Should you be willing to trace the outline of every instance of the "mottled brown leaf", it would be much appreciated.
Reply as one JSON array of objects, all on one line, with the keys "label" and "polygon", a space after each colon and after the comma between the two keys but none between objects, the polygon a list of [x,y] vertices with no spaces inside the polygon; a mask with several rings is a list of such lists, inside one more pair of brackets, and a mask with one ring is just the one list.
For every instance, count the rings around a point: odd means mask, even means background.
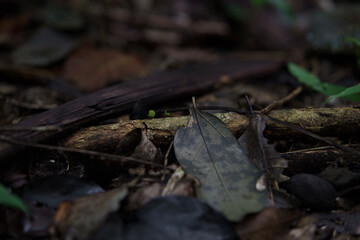
[{"label": "mottled brown leaf", "polygon": [[58,209],[53,221],[53,225],[50,230],[54,236],[54,234],[61,236],[61,239],[86,239],[95,231],[99,228],[109,214],[119,209],[121,200],[127,196],[127,188],[123,187],[121,188],[113,189],[109,191],[86,196],[75,199],[73,202],[63,202]]},{"label": "mottled brown leaf", "polygon": [[117,145],[115,153],[121,155],[127,155],[135,158],[147,160],[153,162],[159,162],[162,160],[162,156],[161,152],[148,138],[146,134],[144,129],[137,128],[127,134],[120,140],[118,145]]},{"label": "mottled brown leaf", "polygon": [[256,190],[256,182],[261,177],[261,173],[257,167],[249,160],[237,140],[223,122],[211,114],[192,109],[190,118],[186,128],[179,128],[176,133],[174,141],[175,154],[185,172],[193,175],[199,180],[200,185],[196,190],[197,197],[206,202],[218,211],[220,211],[230,220],[236,221],[241,219],[246,214],[260,211],[265,205],[268,199],[267,191],[261,191]]},{"label": "mottled brown leaf", "polygon": [[260,170],[267,173],[267,175],[270,179],[281,180],[281,174],[288,165],[286,160],[280,156],[280,153],[276,151],[273,145],[268,144],[268,141],[263,135],[266,120],[258,115],[250,121],[247,129],[244,133],[239,139],[239,143],[244,149],[248,157],[258,166]]}]

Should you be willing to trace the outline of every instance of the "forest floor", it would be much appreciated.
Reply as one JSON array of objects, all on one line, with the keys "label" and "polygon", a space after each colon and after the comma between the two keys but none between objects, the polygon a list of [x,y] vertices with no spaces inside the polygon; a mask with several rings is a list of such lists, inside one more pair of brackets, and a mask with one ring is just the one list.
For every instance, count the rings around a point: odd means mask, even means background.
[{"label": "forest floor", "polygon": [[239,1],[138,0],[134,1],[99,0],[37,1],[0,1],[0,239],[293,239],[358,239],[360,235],[360,99],[358,86],[360,77],[360,5],[352,1],[319,0]]}]

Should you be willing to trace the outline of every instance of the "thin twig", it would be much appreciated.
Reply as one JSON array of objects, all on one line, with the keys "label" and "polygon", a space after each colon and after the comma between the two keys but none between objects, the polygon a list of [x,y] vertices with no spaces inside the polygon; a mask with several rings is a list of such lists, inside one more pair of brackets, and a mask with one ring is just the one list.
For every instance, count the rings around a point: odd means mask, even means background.
[{"label": "thin twig", "polygon": [[255,114],[253,108],[247,95],[245,95],[246,100],[249,107],[250,111],[252,115],[252,118],[256,117],[255,116]]},{"label": "thin twig", "polygon": [[[145,160],[133,158],[132,157],[120,156],[112,154],[94,151],[88,150],[69,148],[60,146],[56,146],[43,144],[27,142],[15,139],[2,135],[0,135],[0,140],[3,141],[13,144],[18,145],[35,148],[39,148],[44,149],[62,152],[78,153],[79,154],[89,155],[92,157],[96,156],[103,160],[107,159],[117,161],[126,162],[130,162],[149,165],[154,166],[152,167],[164,168],[164,166],[160,164],[153,163]],[[170,171],[171,169],[166,168]]]},{"label": "thin twig", "polygon": [[286,103],[295,97],[299,94],[300,94],[303,89],[303,87],[302,86],[298,86],[295,90],[293,90],[290,94],[283,98],[275,101],[270,104],[262,110],[261,111],[262,114],[267,114],[273,109],[276,107],[284,105]]},{"label": "thin twig", "polygon": [[166,171],[168,163],[168,159],[171,149],[173,145],[174,141],[172,141],[169,147],[168,148],[168,149],[165,155],[164,163],[162,180],[164,180],[165,179]]},{"label": "thin twig", "polygon": [[[233,110],[236,108],[221,106],[197,106],[195,107],[199,110],[217,110],[226,111],[230,111],[234,112]],[[160,109],[154,110],[156,114],[156,115],[160,115],[164,112],[179,112],[188,110],[193,108],[192,106],[190,107],[185,107],[166,109]],[[251,112],[249,111],[237,109],[236,113],[242,114],[251,115]]]}]

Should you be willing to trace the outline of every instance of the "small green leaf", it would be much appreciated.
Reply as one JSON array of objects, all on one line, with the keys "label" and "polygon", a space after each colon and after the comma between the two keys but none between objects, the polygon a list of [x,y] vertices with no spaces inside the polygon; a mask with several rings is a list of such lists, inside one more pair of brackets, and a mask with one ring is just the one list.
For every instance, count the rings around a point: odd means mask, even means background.
[{"label": "small green leaf", "polygon": [[350,37],[348,37],[345,39],[351,42],[358,47],[360,47],[360,40]]},{"label": "small green leaf", "polygon": [[27,214],[29,213],[29,211],[27,207],[23,201],[18,197],[15,195],[10,193],[6,188],[6,187],[1,184],[0,185],[0,204],[5,206],[15,208],[20,210]]},{"label": "small green leaf", "polygon": [[[330,96],[336,95],[347,89],[345,86],[336,85],[328,83],[321,82],[319,78],[310,73],[306,70],[293,63],[288,63],[288,69],[289,71],[294,77],[298,79],[298,81],[315,90],[325,95]],[[345,94],[347,95],[342,95],[341,97],[354,101],[360,101],[360,96],[356,94]]]},{"label": "small green leaf", "polygon": [[154,110],[149,110],[148,116],[151,117],[155,117],[156,114]]},{"label": "small green leaf", "polygon": [[325,102],[325,103],[335,98],[351,96],[352,95],[360,93],[360,84],[358,84],[352,87],[347,88],[339,93],[328,98]]},{"label": "small green leaf", "polygon": [[170,116],[170,113],[165,110],[165,113],[163,113],[167,116]]},{"label": "small green leaf", "polygon": [[288,63],[288,69],[291,74],[300,82],[310,87],[319,92],[321,92],[323,91],[323,87],[321,81],[315,76],[310,73],[304,69],[293,63]]}]

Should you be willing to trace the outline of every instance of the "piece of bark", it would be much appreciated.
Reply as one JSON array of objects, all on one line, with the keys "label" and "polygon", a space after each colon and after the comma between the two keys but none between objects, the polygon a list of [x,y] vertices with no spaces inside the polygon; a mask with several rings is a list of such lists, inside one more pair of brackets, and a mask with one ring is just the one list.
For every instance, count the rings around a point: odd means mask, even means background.
[{"label": "piece of bark", "polygon": [[[134,103],[140,100],[145,104],[149,104],[172,100],[178,97],[189,96],[203,92],[210,89],[226,80],[236,80],[251,77],[259,76],[271,73],[278,69],[283,64],[276,62],[246,62],[233,61],[227,62],[195,65],[181,69],[159,72],[143,78],[109,87],[90,95],[76,99],[60,106],[22,121],[14,125],[14,127],[21,128],[32,128],[38,126],[52,125],[63,129],[59,132],[55,132],[23,131],[15,133],[0,133],[9,137],[24,141],[41,142],[58,139],[78,128],[91,125],[129,111],[133,107]],[[18,148],[8,143],[0,142],[0,161],[6,160],[11,156],[18,153]]]},{"label": "piece of bark", "polygon": [[[354,107],[332,108],[308,108],[302,109],[280,110],[274,111],[269,114],[269,116],[276,118],[280,120],[294,125],[321,136],[338,137],[357,136],[360,131],[360,106]],[[277,124],[271,121],[267,125],[267,130],[265,130],[265,137],[272,139],[277,139],[286,137],[290,138],[297,137],[300,135],[305,136],[297,131],[284,126],[284,125]]]},{"label": "piece of bark", "polygon": [[[122,137],[131,131],[137,128],[145,129],[148,137],[156,146],[166,147],[171,143],[178,127],[185,126],[188,120],[189,116],[183,116],[181,117],[174,117],[153,119],[139,120],[103,125],[82,129],[66,140],[65,146],[83,149],[108,151],[112,151]],[[343,108],[311,108],[303,109],[281,110],[272,111],[269,116],[285,121],[309,131],[322,136],[344,137],[349,136],[357,136],[360,132],[360,108],[345,107]],[[215,114],[222,120],[237,138],[245,131],[249,121],[249,117],[231,112]],[[268,120],[266,123],[265,136],[270,140],[302,137],[306,137],[305,135],[287,127]]]},{"label": "piece of bark", "polygon": [[[327,147],[322,147],[309,149],[305,149],[291,152],[281,153],[282,157],[288,160],[288,166],[283,173],[288,176],[298,173],[305,173],[318,174],[322,170],[334,163],[345,162],[349,162],[355,160],[340,150],[330,146],[325,146]],[[350,146],[358,150],[360,149],[359,145],[355,146]]]}]

